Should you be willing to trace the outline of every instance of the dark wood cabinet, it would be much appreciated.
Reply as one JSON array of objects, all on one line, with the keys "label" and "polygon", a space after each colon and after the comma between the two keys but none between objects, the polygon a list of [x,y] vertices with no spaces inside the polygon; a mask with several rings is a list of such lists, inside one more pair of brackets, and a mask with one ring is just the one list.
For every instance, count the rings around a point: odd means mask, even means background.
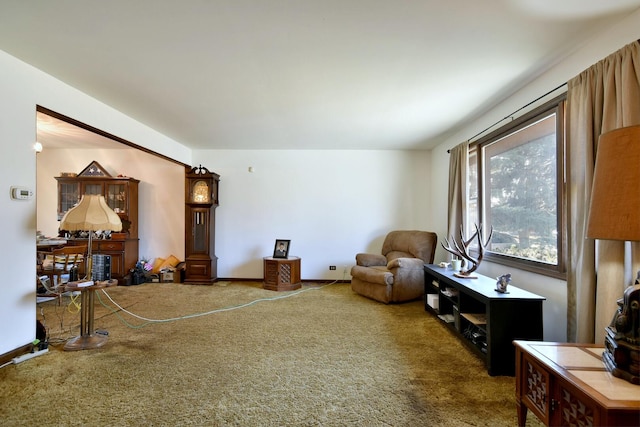
[{"label": "dark wood cabinet", "polygon": [[219,175],[209,172],[206,168],[199,166],[187,170],[185,182],[185,283],[198,284],[211,284],[217,279],[217,258],[215,254],[215,209],[218,205],[218,191]]},{"label": "dark wood cabinet", "polygon": [[454,277],[454,270],[429,264],[424,266],[425,276],[425,309],[435,314],[462,339],[462,341],[484,361],[490,375],[515,375],[515,351],[512,340],[541,340],[543,336],[542,304],[545,298],[510,285],[507,293],[496,292],[496,280],[480,275],[476,279]]},{"label": "dark wood cabinet", "polygon": [[264,266],[264,284],[262,288],[277,291],[286,291],[295,290],[301,288],[300,257],[291,256],[287,258],[281,258],[265,257],[263,262]]},{"label": "dark wood cabinet", "polygon": [[[129,177],[112,177],[98,162],[93,161],[79,173],[74,176],[64,176],[56,177],[58,188],[58,205],[57,210],[58,220],[61,220],[65,213],[79,202],[84,194],[95,194],[104,196],[106,202],[119,216],[123,225],[122,240],[94,238],[92,242],[92,254],[102,254],[111,256],[111,276],[120,280],[133,268],[138,260],[139,252],[138,223],[138,194],[139,180]],[[85,232],[74,232],[67,239],[69,245],[87,244],[88,240]]]},{"label": "dark wood cabinet", "polygon": [[92,240],[92,254],[98,254],[109,255],[111,258],[111,274],[113,278],[121,279],[129,273],[129,270],[135,266],[138,260],[139,246],[139,239],[127,239],[123,240]]}]

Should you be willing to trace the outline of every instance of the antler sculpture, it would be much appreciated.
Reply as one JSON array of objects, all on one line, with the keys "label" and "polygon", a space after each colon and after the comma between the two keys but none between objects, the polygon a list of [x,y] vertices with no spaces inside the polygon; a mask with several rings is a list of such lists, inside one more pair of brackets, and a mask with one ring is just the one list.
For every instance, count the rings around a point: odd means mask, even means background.
[{"label": "antler sculpture", "polygon": [[[460,230],[460,243],[457,242],[452,238],[453,247],[451,247],[451,243],[445,238],[446,245],[441,243],[445,250],[467,261],[466,266],[470,267],[459,273],[462,276],[468,276],[477,269],[484,256],[484,251],[492,238],[493,230],[492,226],[488,238],[483,243],[481,234],[482,230],[482,225],[479,226],[475,224],[476,231],[469,239],[465,240],[464,237],[464,231],[461,225]],[[478,256],[475,258],[470,255],[469,246],[476,238],[478,243]]]}]

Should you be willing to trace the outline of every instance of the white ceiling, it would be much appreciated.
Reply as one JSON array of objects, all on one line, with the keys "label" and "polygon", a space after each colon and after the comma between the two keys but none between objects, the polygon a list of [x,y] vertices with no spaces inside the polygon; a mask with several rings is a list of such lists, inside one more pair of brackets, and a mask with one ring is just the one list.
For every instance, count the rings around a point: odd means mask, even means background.
[{"label": "white ceiling", "polygon": [[37,112],[37,132],[36,141],[41,143],[44,149],[127,149],[129,146],[75,125],[62,120],[42,112]]},{"label": "white ceiling", "polygon": [[102,1],[0,0],[0,49],[52,75],[187,146],[198,149],[427,149],[470,119],[499,102],[591,36],[640,6],[640,0],[180,0],[116,0]]}]

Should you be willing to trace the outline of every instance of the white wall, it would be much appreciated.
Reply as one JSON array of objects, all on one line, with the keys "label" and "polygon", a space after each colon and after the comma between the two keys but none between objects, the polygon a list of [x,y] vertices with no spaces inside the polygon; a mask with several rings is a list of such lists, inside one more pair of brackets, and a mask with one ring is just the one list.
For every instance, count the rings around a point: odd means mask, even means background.
[{"label": "white wall", "polygon": [[191,151],[182,145],[116,111],[111,108],[1,51],[0,52],[0,137],[2,151],[0,187],[4,196],[0,197],[0,209],[2,222],[5,226],[3,232],[4,249],[3,254],[12,260],[3,266],[3,279],[0,284],[2,295],[0,299],[0,355],[32,342],[35,337],[35,312],[36,248],[35,244],[36,222],[36,197],[28,201],[14,201],[9,198],[9,189],[13,184],[36,190],[36,157],[32,147],[36,137],[36,105],[40,105],[90,125],[187,164],[191,162]]},{"label": "white wall", "polygon": [[35,96],[35,88],[28,84],[32,73],[22,74],[20,68],[0,52],[0,132],[0,142],[3,153],[0,160],[1,173],[0,178],[0,219],[5,226],[3,232],[4,242],[3,255],[12,257],[4,266],[3,279],[0,283],[2,295],[0,299],[0,354],[4,353],[30,342],[35,338],[35,306],[34,302],[35,254],[34,238],[35,232],[35,198],[28,201],[12,201],[9,196],[10,186],[17,185],[35,189],[35,153],[32,147],[35,137],[35,104],[31,101]]},{"label": "white wall", "polygon": [[[640,9],[602,34],[594,34],[592,39],[585,41],[582,47],[545,72],[536,79],[486,114],[463,127],[452,136],[443,141],[432,152],[430,168],[434,176],[443,176],[448,174],[448,165],[449,157],[447,150],[492,125],[496,122],[578,74],[611,53],[640,38]],[[567,305],[567,297],[566,282],[503,266],[485,261],[478,269],[479,273],[494,277],[508,272],[512,273],[514,285],[546,297],[544,305],[544,339],[550,341],[566,341]],[[446,236],[447,228],[446,216],[447,188],[442,185],[433,185],[432,192],[433,202],[431,206],[434,210],[431,216],[434,220],[432,226],[441,238]],[[437,254],[439,261],[445,261],[447,253],[441,248]],[[518,114],[521,115],[549,99],[545,99]]]},{"label": "white wall", "polygon": [[138,216],[139,258],[152,259],[159,256],[165,258],[172,254],[182,260],[184,259],[184,178],[185,170],[183,166],[151,154],[114,142],[114,146],[122,145],[122,148],[85,150],[81,149],[45,149],[37,156],[37,229],[47,236],[57,236],[59,224],[57,217],[57,177],[63,172],[71,172],[78,173],[95,160],[113,176],[124,175],[140,180],[139,187]]},{"label": "white wall", "polygon": [[[220,204],[216,212],[216,254],[218,258],[218,276],[224,278],[263,278],[262,258],[273,254],[275,239],[291,239],[291,255],[301,256],[302,279],[327,280],[351,278],[343,273],[353,265],[356,253],[366,251],[380,252],[382,241],[388,231],[401,228],[428,228],[431,222],[428,216],[429,196],[428,164],[430,156],[429,152],[383,151],[350,151],[300,150],[296,151],[204,150],[194,152],[194,157],[199,159],[198,163],[221,175],[220,190]],[[329,271],[330,264],[338,267],[336,271]]]},{"label": "white wall", "polygon": [[[221,175],[220,192],[220,207],[216,210],[218,271],[219,278],[261,279],[263,275],[262,257],[272,255],[275,238],[292,239],[292,255],[302,256],[302,278],[309,280],[350,279],[344,273],[354,262],[355,253],[366,250],[379,253],[385,233],[394,228],[426,228],[430,222],[428,218],[428,152],[384,151],[205,151],[193,154],[205,167]],[[121,174],[140,179],[140,256],[151,258],[173,254],[184,259],[184,169],[180,166],[134,149],[77,150],[45,150],[38,155],[38,193],[37,228],[47,235],[56,235],[59,223],[56,219],[57,183],[54,177],[63,172],[79,172],[95,159],[113,175]],[[328,265],[337,265],[337,271],[329,271]]]}]

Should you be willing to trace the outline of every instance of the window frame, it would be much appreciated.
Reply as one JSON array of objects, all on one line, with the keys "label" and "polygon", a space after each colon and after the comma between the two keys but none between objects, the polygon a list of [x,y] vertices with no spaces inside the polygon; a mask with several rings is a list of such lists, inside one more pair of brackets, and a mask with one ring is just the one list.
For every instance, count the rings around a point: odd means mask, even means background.
[{"label": "window frame", "polygon": [[[566,181],[565,148],[566,120],[565,122],[566,92],[547,102],[474,142],[469,145],[470,155],[475,155],[476,159],[477,210],[476,214],[482,224],[485,220],[485,199],[491,195],[484,195],[484,183],[487,178],[484,170],[483,147],[487,146],[514,133],[554,113],[556,114],[556,178],[557,228],[558,232],[557,249],[558,257],[557,266],[529,259],[520,258],[508,255],[484,250],[484,260],[552,277],[566,280],[567,262],[566,200],[565,195]],[[482,233],[489,233],[488,229]],[[477,254],[477,247],[473,252]]]}]

